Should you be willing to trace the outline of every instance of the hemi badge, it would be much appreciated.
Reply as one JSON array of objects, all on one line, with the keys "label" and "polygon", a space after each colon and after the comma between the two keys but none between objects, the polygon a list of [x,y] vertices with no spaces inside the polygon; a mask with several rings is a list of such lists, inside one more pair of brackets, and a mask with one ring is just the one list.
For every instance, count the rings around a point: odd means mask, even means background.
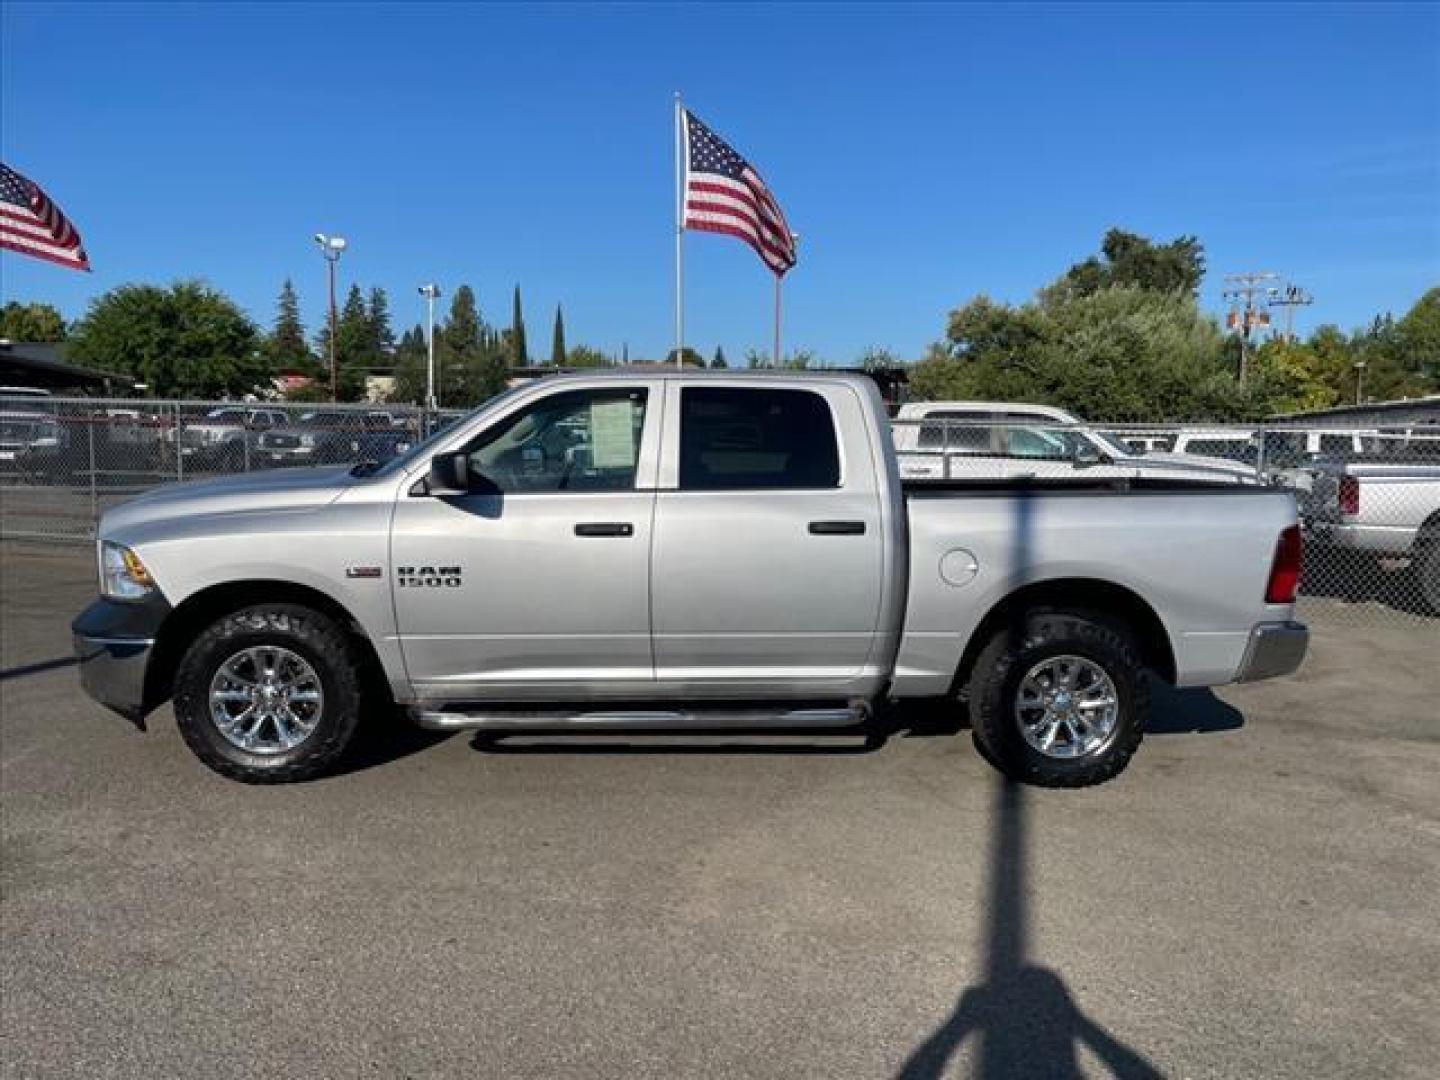
[{"label": "hemi badge", "polygon": [[353,579],[364,578],[368,579],[379,578],[383,576],[382,568],[378,566],[352,566],[346,568],[346,577]]}]

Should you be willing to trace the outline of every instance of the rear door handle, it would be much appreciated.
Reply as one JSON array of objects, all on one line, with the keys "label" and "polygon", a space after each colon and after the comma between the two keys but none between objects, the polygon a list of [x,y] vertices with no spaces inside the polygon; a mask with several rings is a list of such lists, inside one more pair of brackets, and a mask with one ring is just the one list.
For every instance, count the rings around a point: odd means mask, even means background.
[{"label": "rear door handle", "polygon": [[837,521],[813,521],[809,523],[808,532],[815,535],[863,535],[866,531],[865,521],[853,521],[839,520]]},{"label": "rear door handle", "polygon": [[630,537],[634,535],[634,526],[630,523],[598,522],[596,523],[577,523],[574,527],[574,532],[577,537]]}]

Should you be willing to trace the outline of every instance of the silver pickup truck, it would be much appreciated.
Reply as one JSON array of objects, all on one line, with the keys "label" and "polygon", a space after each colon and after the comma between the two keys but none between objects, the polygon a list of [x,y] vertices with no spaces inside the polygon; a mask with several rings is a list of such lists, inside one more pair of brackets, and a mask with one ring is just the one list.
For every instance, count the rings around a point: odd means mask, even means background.
[{"label": "silver pickup truck", "polygon": [[1361,555],[1408,560],[1422,601],[1431,613],[1440,614],[1440,463],[1398,460],[1363,460],[1347,462],[1321,463],[1312,466],[1309,490],[1300,492],[1301,506],[1313,544],[1326,555]]},{"label": "silver pickup truck", "polygon": [[785,729],[893,723],[892,705],[912,699],[947,699],[968,710],[974,736],[989,759],[1017,779],[1058,787],[1098,783],[1119,773],[1141,741],[1147,707],[1146,669],[1184,687],[1283,676],[1300,665],[1309,635],[1292,617],[1301,542],[1291,493],[1175,480],[1066,479],[902,484],[881,398],[864,377],[674,372],[550,377],[508,392],[386,465],[284,470],[160,488],[104,514],[97,537],[101,597],[73,623],[82,682],[94,698],[136,721],[170,697],[184,738],[205,764],[239,781],[272,782],[313,777],[337,763],[365,713],[401,705],[425,728],[518,731]]}]

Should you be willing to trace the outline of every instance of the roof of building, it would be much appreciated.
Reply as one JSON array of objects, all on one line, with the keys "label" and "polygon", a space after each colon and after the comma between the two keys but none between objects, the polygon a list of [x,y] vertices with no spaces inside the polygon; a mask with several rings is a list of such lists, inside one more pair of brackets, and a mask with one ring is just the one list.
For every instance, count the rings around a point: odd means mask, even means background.
[{"label": "roof of building", "polygon": [[131,389],[135,383],[133,377],[74,365],[63,359],[63,347],[57,343],[14,342],[0,338],[0,384],[51,389]]},{"label": "roof of building", "polygon": [[1341,406],[1328,409],[1286,414],[1270,417],[1272,421],[1283,423],[1308,424],[1318,421],[1334,421],[1353,424],[1440,423],[1440,395],[1430,395],[1425,397]]}]

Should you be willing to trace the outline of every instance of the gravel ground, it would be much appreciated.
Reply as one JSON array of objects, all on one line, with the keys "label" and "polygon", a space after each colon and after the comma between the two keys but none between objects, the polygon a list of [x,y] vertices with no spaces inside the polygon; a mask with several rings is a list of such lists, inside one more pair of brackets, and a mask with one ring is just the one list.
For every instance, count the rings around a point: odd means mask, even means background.
[{"label": "gravel ground", "polygon": [[660,740],[435,738],[397,728],[374,734],[349,773],[280,790],[243,787],[210,774],[188,754],[167,711],[143,735],[83,697],[69,661],[68,621],[94,590],[88,550],[0,544],[0,805],[3,815],[0,909],[0,1062],[5,1076],[937,1077],[941,1076],[1434,1077],[1440,1053],[1440,717],[1431,679],[1440,648],[1440,622],[1397,616],[1356,625],[1353,610],[1331,600],[1306,603],[1316,642],[1297,678],[1246,687],[1163,695],[1150,738],[1119,781],[1083,792],[1046,792],[1003,785],[964,737],[896,737],[874,749],[853,738]]}]

